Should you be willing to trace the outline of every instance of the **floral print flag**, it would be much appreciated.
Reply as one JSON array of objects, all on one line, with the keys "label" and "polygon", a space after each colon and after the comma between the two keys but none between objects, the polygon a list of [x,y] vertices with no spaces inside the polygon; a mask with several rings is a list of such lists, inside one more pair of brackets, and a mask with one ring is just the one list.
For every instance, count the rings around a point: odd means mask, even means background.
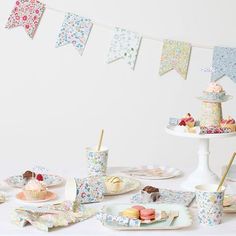
[{"label": "floral print flag", "polygon": [[28,35],[32,38],[33,38],[37,29],[43,14],[45,10],[45,5],[42,3],[36,0],[17,0],[10,16],[6,25],[6,28],[12,28],[20,26],[24,27]]},{"label": "floral print flag", "polygon": [[80,55],[82,55],[86,45],[90,32],[92,28],[93,24],[90,19],[79,16],[75,14],[70,13],[66,13],[64,20],[64,21],[60,30],[56,44],[56,48],[57,47],[63,46],[70,43],[75,46],[78,51],[79,51]]},{"label": "floral print flag", "polygon": [[227,76],[234,82],[236,83],[236,48],[216,47],[214,47],[213,57],[213,61],[212,64],[213,70],[211,78],[212,81],[220,80],[219,79],[226,75]]},{"label": "floral print flag", "polygon": [[123,59],[127,62],[131,69],[134,69],[138,53],[141,40],[141,36],[137,33],[129,31],[128,30],[117,27],[114,30],[114,35],[112,40],[107,58],[107,63],[110,63],[114,61],[119,59]]},{"label": "floral print flag", "polygon": [[168,72],[173,69],[175,69],[185,80],[187,77],[188,67],[190,58],[191,50],[191,44],[184,42],[169,40],[164,40],[164,43],[162,51],[161,62],[159,72],[160,76]]}]

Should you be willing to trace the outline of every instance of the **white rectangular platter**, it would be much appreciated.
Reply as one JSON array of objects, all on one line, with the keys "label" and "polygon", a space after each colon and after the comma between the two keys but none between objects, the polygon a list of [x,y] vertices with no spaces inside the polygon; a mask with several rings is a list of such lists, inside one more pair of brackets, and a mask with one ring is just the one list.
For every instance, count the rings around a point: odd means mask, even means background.
[{"label": "white rectangular platter", "polygon": [[[160,210],[168,212],[173,211],[178,211],[180,216],[176,218],[174,222],[171,226],[168,226],[165,221],[163,222],[158,222],[151,224],[143,224],[142,223],[140,227],[128,227],[122,226],[112,225],[105,223],[103,225],[108,228],[116,230],[172,230],[179,229],[191,226],[192,224],[192,218],[189,211],[187,207],[181,205],[175,204],[140,204],[146,208],[152,208],[156,210],[161,211]],[[124,210],[133,206],[135,204],[112,204],[114,205],[109,205],[105,207],[104,208],[104,212],[108,214],[115,215],[119,215],[120,212]]]}]

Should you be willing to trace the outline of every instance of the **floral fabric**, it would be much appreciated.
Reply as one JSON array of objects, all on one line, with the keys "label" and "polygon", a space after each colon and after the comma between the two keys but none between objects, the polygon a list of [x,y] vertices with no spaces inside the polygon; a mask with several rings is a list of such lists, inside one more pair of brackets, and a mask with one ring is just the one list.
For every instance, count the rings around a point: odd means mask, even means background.
[{"label": "floral fabric", "polygon": [[66,13],[63,24],[62,24],[58,38],[56,43],[56,47],[58,47],[66,45],[71,43],[79,52],[80,55],[82,55],[84,50],[90,33],[93,25],[90,19],[79,16],[75,14],[70,13]]},{"label": "floral fabric", "polygon": [[175,69],[185,80],[187,77],[188,67],[190,58],[191,50],[191,44],[184,42],[169,40],[164,40],[164,41],[161,58],[161,62],[159,72],[160,75],[163,75],[173,69]]},{"label": "floral fabric", "polygon": [[132,69],[134,69],[139,49],[141,40],[141,36],[137,33],[129,31],[128,30],[117,27],[114,30],[114,35],[112,40],[107,58],[107,63],[110,63],[116,60],[120,59],[124,59],[130,67]]},{"label": "floral fabric", "polygon": [[232,81],[236,83],[236,48],[216,47],[214,47],[213,58],[212,67],[213,65],[213,70],[211,78],[212,81],[216,81],[218,80],[225,75],[229,77]]},{"label": "floral fabric", "polygon": [[12,28],[20,26],[23,26],[28,35],[32,38],[33,38],[38,27],[40,21],[45,10],[45,5],[42,3],[38,1],[34,0],[17,0],[10,16],[6,25],[6,28]]}]

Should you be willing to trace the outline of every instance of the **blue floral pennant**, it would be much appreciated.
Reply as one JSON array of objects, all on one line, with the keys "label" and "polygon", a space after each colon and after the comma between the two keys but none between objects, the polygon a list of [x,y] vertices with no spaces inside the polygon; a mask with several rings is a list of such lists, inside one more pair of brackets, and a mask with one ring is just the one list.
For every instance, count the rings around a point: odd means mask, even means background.
[{"label": "blue floral pennant", "polygon": [[57,47],[63,46],[69,44],[73,44],[82,56],[84,50],[90,33],[92,28],[93,24],[90,19],[79,16],[75,14],[70,13],[66,13],[65,16],[64,21],[61,27],[56,44],[56,48]]},{"label": "blue floral pennant", "polygon": [[124,59],[130,67],[132,69],[134,69],[139,49],[141,41],[141,36],[137,33],[124,29],[117,27],[114,30],[114,35],[112,40],[107,58],[107,63],[110,63],[115,61],[116,60],[120,59]]},{"label": "blue floral pennant", "polygon": [[236,48],[216,47],[214,47],[213,57],[212,68],[213,66],[213,71],[211,76],[211,80],[214,81],[216,81],[226,75],[227,76],[234,82],[236,83]]}]

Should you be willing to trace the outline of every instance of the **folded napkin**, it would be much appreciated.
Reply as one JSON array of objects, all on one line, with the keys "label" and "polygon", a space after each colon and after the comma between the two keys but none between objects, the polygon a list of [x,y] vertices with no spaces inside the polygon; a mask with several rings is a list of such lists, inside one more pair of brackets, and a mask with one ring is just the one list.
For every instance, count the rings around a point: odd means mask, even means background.
[{"label": "folded napkin", "polygon": [[112,225],[122,226],[131,227],[140,227],[141,223],[141,220],[137,219],[132,219],[125,217],[121,216],[117,216],[109,214],[108,214],[102,210],[96,215],[97,219],[103,223],[101,224],[107,223],[105,224]]},{"label": "folded napkin", "polygon": [[81,206],[78,202],[65,201],[60,203],[56,204],[45,205],[40,207],[27,206],[16,208],[12,216],[12,223],[22,227],[27,226],[25,225],[30,224],[39,230],[48,231],[53,228],[56,227],[68,226],[70,224],[79,222],[87,219],[95,215],[96,211],[90,208],[86,208],[85,206]]},{"label": "folded napkin", "polygon": [[[191,204],[195,197],[195,193],[194,192],[182,191],[177,191],[166,189],[159,189],[160,195],[160,196],[155,203],[167,203],[172,204],[170,203],[180,204],[185,206],[189,206]],[[131,202],[134,203],[140,203],[140,204],[144,203],[148,203],[146,198],[140,193],[139,193],[136,194],[131,197]]]}]

